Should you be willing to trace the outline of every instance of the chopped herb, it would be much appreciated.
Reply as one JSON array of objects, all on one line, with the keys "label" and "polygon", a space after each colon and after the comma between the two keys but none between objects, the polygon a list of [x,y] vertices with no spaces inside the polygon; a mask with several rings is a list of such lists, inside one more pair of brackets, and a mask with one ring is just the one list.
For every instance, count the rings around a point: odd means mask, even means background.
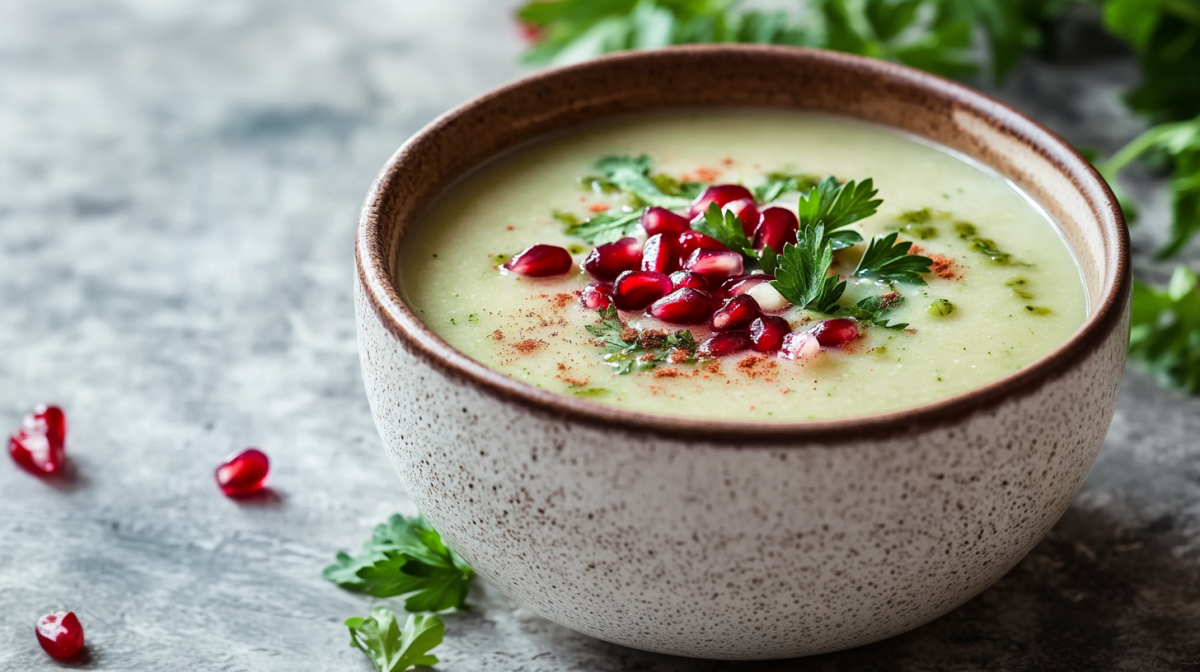
[{"label": "chopped herb", "polygon": [[578,255],[588,250],[588,248],[582,245],[576,244],[572,244],[567,247],[567,251],[572,255]]},{"label": "chopped herb", "polygon": [[669,208],[689,205],[690,199],[679,196],[672,196],[665,193],[649,178],[653,163],[649,156],[643,155],[636,157],[625,155],[610,155],[602,158],[595,164],[596,168],[604,173],[608,180],[622,191],[635,196],[646,204]]},{"label": "chopped herb", "polygon": [[620,188],[606,177],[590,175],[579,178],[579,182],[586,190],[603,195],[609,195],[620,192]]},{"label": "chopped herb", "polygon": [[498,266],[503,264],[509,260],[512,255],[506,254],[497,254],[490,257],[493,264]]},{"label": "chopped herb", "polygon": [[1026,289],[1028,282],[1024,277],[1017,277],[1009,280],[1005,283],[1011,290],[1014,295],[1024,300],[1033,300],[1034,294]]},{"label": "chopped herb", "polygon": [[668,334],[661,332],[641,332],[630,327],[620,319],[617,308],[610,306],[598,311],[599,322],[585,327],[589,334],[598,339],[602,339],[606,352],[604,360],[614,366],[617,374],[627,374],[634,370],[646,370],[655,368],[659,362],[670,359],[672,363],[694,363],[697,345],[691,332],[685,329]]},{"label": "chopped herb", "polygon": [[381,598],[407,595],[404,608],[411,612],[434,612],[463,607],[474,572],[455,552],[444,545],[439,534],[421,517],[407,518],[397,514],[375,528],[371,539],[365,543],[361,553],[355,556],[339,551],[336,562],[325,569],[323,574],[326,579],[349,591],[364,593]]},{"label": "chopped herb", "polygon": [[787,193],[798,192],[808,192],[818,184],[819,179],[811,175],[798,174],[794,175],[781,172],[772,172],[767,174],[765,183],[753,189],[755,200],[759,203],[771,203]]},{"label": "chopped herb", "polygon": [[871,240],[853,275],[870,278],[886,282],[900,282],[923,285],[927,283],[920,273],[930,273],[933,260],[927,257],[908,253],[913,244],[908,241],[897,243],[898,233],[891,233],[886,235],[876,236]]},{"label": "chopped herb", "polygon": [[583,398],[591,398],[605,396],[611,392],[606,388],[586,387],[572,390],[572,395]]},{"label": "chopped herb", "polygon": [[886,314],[898,307],[904,302],[904,297],[896,291],[884,295],[869,297],[860,301],[853,307],[843,307],[839,309],[838,314],[847,316],[877,326],[893,330],[902,330],[908,327],[909,323],[889,323],[886,318]]},{"label": "chopped herb", "polygon": [[1052,310],[1048,308],[1030,305],[1026,305],[1024,308],[1027,313],[1035,315],[1042,316],[1052,314]]},{"label": "chopped herb", "polygon": [[955,310],[955,305],[947,299],[935,299],[929,306],[927,310],[928,314],[935,317],[946,317],[952,314]]},{"label": "chopped herb", "polygon": [[1133,291],[1132,326],[1130,338],[1130,353],[1132,358],[1138,361],[1154,376],[1165,384],[1172,385],[1189,394],[1200,392],[1200,276],[1185,266],[1181,265],[1176,268],[1167,288],[1159,289],[1135,280]]},{"label": "chopped herb", "polygon": [[978,235],[978,229],[973,224],[966,222],[960,221],[954,223],[954,230],[962,239],[969,239]]},{"label": "chopped herb", "polygon": [[922,208],[924,209],[907,211],[901,214],[899,218],[901,222],[909,224],[924,224],[930,222],[934,216],[932,211],[928,208]]},{"label": "chopped herb", "polygon": [[1008,265],[1011,261],[1011,254],[1000,250],[998,246],[993,240],[977,237],[972,240],[971,248],[987,257],[992,263],[1000,265]]},{"label": "chopped herb", "polygon": [[777,261],[776,279],[770,283],[785,298],[800,307],[826,313],[833,312],[847,285],[836,275],[828,275],[833,257],[833,244],[825,235],[825,224],[818,223],[813,226],[802,226],[798,234],[798,245],[787,243]]},{"label": "chopped herb", "polygon": [[706,185],[703,182],[691,181],[682,182],[668,175],[659,173],[651,175],[649,179],[661,192],[670,196],[676,196],[691,200],[695,199],[704,189]]},{"label": "chopped herb", "polygon": [[572,213],[565,212],[565,211],[556,210],[552,212],[552,218],[567,226],[568,228],[578,226],[582,223],[579,217]]},{"label": "chopped herb", "polygon": [[403,672],[417,666],[429,666],[438,663],[438,658],[427,653],[443,641],[444,623],[438,616],[409,614],[403,626],[399,626],[395,612],[378,606],[365,618],[355,617],[345,621],[351,636],[351,647],[361,650],[373,664],[377,672]]},{"label": "chopped herb", "polygon": [[589,244],[598,245],[616,241],[637,231],[642,214],[641,210],[629,212],[620,211],[616,214],[602,213],[581,222],[576,218],[573,223],[569,223],[565,230],[565,234],[579,237]]}]

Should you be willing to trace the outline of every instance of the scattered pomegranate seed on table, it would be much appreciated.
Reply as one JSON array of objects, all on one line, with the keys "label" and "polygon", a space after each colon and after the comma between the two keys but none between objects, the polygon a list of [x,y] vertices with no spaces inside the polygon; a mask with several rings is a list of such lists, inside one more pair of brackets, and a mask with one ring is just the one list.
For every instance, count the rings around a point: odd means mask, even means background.
[{"label": "scattered pomegranate seed on table", "polygon": [[65,415],[59,407],[42,405],[38,407],[23,419],[22,425],[9,437],[8,450],[13,460],[24,469],[39,476],[48,476],[58,472],[66,465],[65,442],[67,427]]},{"label": "scattered pomegranate seed on table", "polygon": [[617,241],[601,245],[593,249],[582,264],[583,269],[594,278],[601,281],[611,282],[624,271],[637,269],[642,260],[642,245],[636,238],[626,237]]},{"label": "scattered pomegranate seed on table", "polygon": [[269,460],[266,454],[255,448],[251,448],[231,456],[215,470],[216,480],[223,493],[227,496],[235,497],[253,494],[261,490],[269,472]]},{"label": "scattered pomegranate seed on table", "polygon": [[531,277],[544,277],[568,273],[572,265],[572,259],[570,254],[565,248],[549,245],[539,244],[528,248],[513,257],[503,264],[504,269],[512,272]]},{"label": "scattered pomegranate seed on table", "polygon": [[653,303],[650,308],[650,312],[654,317],[670,324],[683,325],[701,324],[707,321],[713,313],[716,303],[708,293],[701,290],[686,287],[677,290]]},{"label": "scattered pomegranate seed on table", "polygon": [[44,615],[37,622],[35,630],[38,641],[45,652],[51,657],[60,661],[69,659],[77,654],[84,646],[84,632],[82,626],[74,613],[61,611]]}]

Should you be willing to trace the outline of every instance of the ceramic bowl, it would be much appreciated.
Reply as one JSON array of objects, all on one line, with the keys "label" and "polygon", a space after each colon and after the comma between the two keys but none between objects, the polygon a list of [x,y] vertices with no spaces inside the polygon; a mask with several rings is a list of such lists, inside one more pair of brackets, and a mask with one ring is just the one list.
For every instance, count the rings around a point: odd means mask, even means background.
[{"label": "ceramic bowl", "polygon": [[[1130,280],[1126,228],[1112,194],[1087,161],[1051,132],[999,102],[949,81],[901,66],[824,51],[750,46],[706,46],[622,54],[534,75],[473,100],[436,120],[401,147],[383,169],[366,199],[357,234],[356,306],[362,370],[372,412],[392,461],[420,510],[479,574],[514,600],[560,624],[602,639],[646,650],[706,658],[755,659],[801,656],[861,645],[911,629],[956,608],[1002,576],[1038,542],[1065,510],[1092,465],[1112,416],[1126,355]],[[1059,222],[1081,265],[1091,307],[1085,324],[1060,348],[1018,373],[966,394],[905,411],[845,420],[769,424],[653,416],[547,392],[493,371],[456,351],[420,322],[396,291],[394,261],[413,223],[440,190],[489,158],[538,136],[611,115],[655,109],[728,105],[731,90],[742,105],[829,112],[878,123],[919,135],[986,163],[1030,194]]]}]

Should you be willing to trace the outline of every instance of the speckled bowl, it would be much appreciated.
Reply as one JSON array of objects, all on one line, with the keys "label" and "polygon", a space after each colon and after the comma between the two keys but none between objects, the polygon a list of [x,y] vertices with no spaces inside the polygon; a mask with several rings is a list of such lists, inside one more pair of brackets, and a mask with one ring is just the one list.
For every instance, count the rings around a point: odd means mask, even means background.
[{"label": "speckled bowl", "polygon": [[[473,100],[441,117],[402,146],[383,169],[366,199],[358,231],[356,301],[362,368],[372,412],[391,458],[415,502],[451,545],[486,579],[516,601],[573,630],[637,648],[696,657],[752,660],[807,655],[865,644],[919,626],[966,602],[1004,574],[1031,549],[1063,513],[1093,463],[1111,419],[1126,356],[1130,278],[1126,228],[1112,194],[1086,160],[1048,130],[1002,104],[949,81],[896,65],[819,50],[716,45],[624,54],[534,75]],[[862,419],[766,424],[653,416],[547,392],[498,373],[458,352],[422,324],[396,292],[393,263],[410,227],[439,191],[483,161],[531,138],[602,117],[651,109],[727,105],[730,91],[745,105],[824,111],[876,122],[923,136],[991,166],[1036,198],[1059,222],[1081,265],[1090,303],[1089,319],[1070,340],[1032,366],[973,392],[917,408]]]}]

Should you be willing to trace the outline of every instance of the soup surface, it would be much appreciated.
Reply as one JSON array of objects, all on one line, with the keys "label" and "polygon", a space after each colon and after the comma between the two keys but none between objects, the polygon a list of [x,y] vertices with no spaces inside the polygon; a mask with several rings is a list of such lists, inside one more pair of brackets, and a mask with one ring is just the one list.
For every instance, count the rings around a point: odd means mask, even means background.
[{"label": "soup surface", "polygon": [[[492,161],[447,190],[403,242],[397,279],[403,295],[424,322],[452,346],[493,369],[547,390],[648,413],[762,421],[816,420],[867,415],[913,407],[972,390],[1025,367],[1063,343],[1086,319],[1085,291],[1074,258],[1048,216],[1006,180],[961,156],[893,130],[844,118],[809,113],[732,109],[663,113],[615,119],[544,138]],[[604,172],[598,159],[626,156],[615,161],[618,171],[632,164],[670,201],[671,209],[688,217],[688,200],[709,184],[741,184],[757,191],[759,211],[773,204],[794,212],[819,179],[832,175],[829,185],[871,179],[881,201],[876,212],[839,229],[859,233],[864,241],[835,251],[829,274],[847,283],[833,305],[780,303],[796,290],[773,289],[798,267],[758,263],[753,249],[746,249],[744,274],[774,269],[778,283],[749,293],[768,315],[782,316],[793,335],[784,349],[744,349],[748,332],[741,324],[732,355],[704,341],[715,335],[710,325],[665,324],[644,311],[586,308],[593,278],[580,267],[596,245],[629,234],[639,247],[647,236],[636,218],[646,204],[627,184],[629,176]],[[570,271],[548,277],[531,277],[503,268],[512,256],[536,244],[559,246],[573,255]],[[872,238],[891,233],[912,244],[911,260],[893,252],[895,264],[916,263],[916,279],[880,262],[855,276]],[[831,318],[850,322],[850,339],[811,338]],[[720,307],[736,289],[722,289],[718,270],[705,290]],[[669,271],[689,260],[673,257]],[[864,299],[873,313],[854,309]]]}]

